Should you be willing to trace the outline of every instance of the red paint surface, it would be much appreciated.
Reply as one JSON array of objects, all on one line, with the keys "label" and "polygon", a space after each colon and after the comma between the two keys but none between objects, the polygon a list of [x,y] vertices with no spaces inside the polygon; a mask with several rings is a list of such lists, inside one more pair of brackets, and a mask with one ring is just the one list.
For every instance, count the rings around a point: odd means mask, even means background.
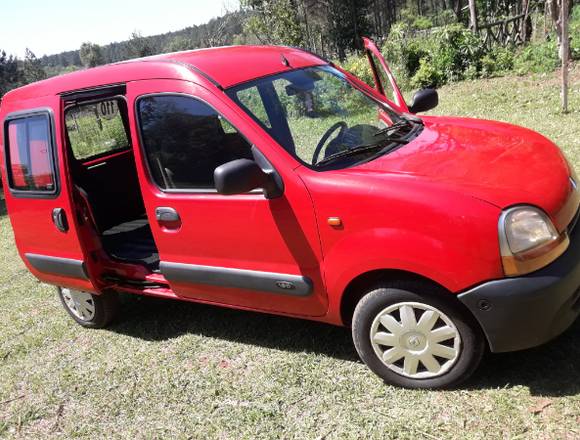
[{"label": "red paint surface", "polygon": [[[206,302],[340,323],[340,302],[346,287],[354,278],[371,270],[392,269],[407,271],[432,279],[454,293],[485,281],[503,277],[498,245],[497,224],[502,209],[515,204],[531,204],[542,208],[556,221],[570,195],[569,167],[556,145],[531,130],[489,121],[424,116],[425,128],[417,139],[393,152],[363,165],[337,171],[315,172],[300,165],[208,79],[185,64],[191,64],[225,87],[288,69],[282,62],[282,54],[293,68],[322,64],[323,60],[295,49],[272,47],[231,47],[165,55],[82,71],[33,84],[8,93],[1,102],[0,121],[12,112],[49,107],[55,115],[61,193],[53,199],[16,198],[7,190],[5,164],[2,170],[6,202],[20,254],[34,253],[86,260],[93,283],[33,272],[42,281],[94,291],[106,286],[99,277],[103,270],[112,270],[118,275],[164,284],[164,277],[125,265],[114,268],[114,262],[90,263],[90,252],[99,252],[89,231],[77,224],[65,155],[61,92],[109,84],[126,83],[132,143],[146,209],[162,261],[166,261],[304,275],[314,280],[314,294],[303,298],[228,288],[175,284],[158,289],[125,289],[138,293]],[[260,194],[225,196],[214,194],[177,194],[161,192],[150,180],[140,149],[133,104],[140,95],[161,92],[176,92],[195,96],[209,102],[267,157],[284,179],[285,195],[269,201]],[[156,223],[154,211],[157,206],[175,207],[182,219],[179,230],[164,229]],[[49,215],[58,206],[66,210],[71,228],[66,234],[56,230]],[[340,217],[343,226],[335,229],[327,224],[328,217]],[[371,95],[381,98],[377,91],[353,79]]]}]

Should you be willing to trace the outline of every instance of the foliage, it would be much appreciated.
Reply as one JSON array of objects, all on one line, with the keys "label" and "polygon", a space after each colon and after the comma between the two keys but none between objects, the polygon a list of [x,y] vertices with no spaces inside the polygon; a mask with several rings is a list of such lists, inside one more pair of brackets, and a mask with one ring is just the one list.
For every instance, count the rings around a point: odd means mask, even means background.
[{"label": "foliage", "polygon": [[23,70],[22,74],[24,83],[29,83],[42,80],[46,78],[46,73],[43,68],[41,62],[30,49],[27,48],[25,51],[25,58],[23,62]]},{"label": "foliage", "polygon": [[303,46],[304,39],[301,28],[296,9],[292,4],[291,0],[280,0],[276,1],[266,0],[242,0],[241,4],[252,12],[244,25],[244,31],[255,36],[263,44],[285,44],[293,46]]},{"label": "foliage", "polygon": [[518,52],[514,59],[514,68],[516,72],[520,74],[533,73],[547,73],[557,68],[560,63],[557,46],[555,39],[543,42],[530,44]]},{"label": "foliage", "polygon": [[446,79],[443,75],[441,71],[436,68],[435,65],[426,58],[421,58],[419,68],[411,80],[411,86],[414,88],[436,88],[446,83]]},{"label": "foliage", "polygon": [[374,86],[374,80],[369,64],[367,57],[363,55],[350,55],[342,64],[343,68],[353,74],[366,83]]},{"label": "foliage", "polygon": [[21,83],[22,77],[22,73],[18,65],[18,60],[11,55],[7,55],[5,51],[0,50],[0,97],[12,88],[18,87]]},{"label": "foliage", "polygon": [[511,49],[500,47],[496,47],[481,58],[481,75],[485,77],[490,77],[504,74],[512,70],[514,65],[514,51]]},{"label": "foliage", "polygon": [[90,42],[86,42],[81,45],[79,52],[80,60],[84,67],[91,68],[103,64],[104,60],[100,45],[98,45]]},{"label": "foliage", "polygon": [[[378,41],[384,38],[383,51],[400,85],[404,88],[431,85],[439,86],[452,81],[502,75],[512,70],[522,74],[529,72],[548,72],[559,66],[556,51],[555,34],[544,35],[543,15],[534,16],[535,30],[531,43],[521,49],[497,48],[487,52],[477,36],[466,29],[467,15],[462,9],[466,0],[451,0],[447,2],[430,2],[403,0],[327,0],[320,2],[309,0],[242,0],[241,11],[229,12],[202,25],[188,27],[179,31],[146,37],[134,31],[129,40],[100,46],[84,42],[80,49],[42,57],[39,62],[33,54],[22,60],[3,54],[0,58],[0,93],[44,77],[42,69],[48,77],[75,70],[82,66],[89,67],[164,52],[170,52],[222,45],[273,43],[308,48],[328,58],[337,58],[368,82],[370,73],[361,57],[361,35],[370,35]],[[477,0],[480,22],[488,22],[520,13],[523,2]],[[580,5],[572,10],[570,26],[572,59],[580,59]]]},{"label": "foliage", "polygon": [[195,47],[194,42],[184,36],[177,36],[171,40],[164,48],[164,52],[168,53],[194,49]]},{"label": "foliage", "polygon": [[576,60],[580,60],[580,4],[573,9],[570,20],[571,49],[572,53],[572,58]]},{"label": "foliage", "polygon": [[77,159],[87,158],[103,152],[126,147],[129,145],[124,126],[115,101],[109,101],[116,110],[113,117],[105,118],[100,116],[98,112],[98,106],[95,104],[90,104],[70,109],[66,114],[66,121],[67,131],[74,154]]},{"label": "foliage", "polygon": [[139,58],[149,56],[155,54],[156,51],[151,43],[147,38],[143,37],[139,31],[133,31],[127,43],[125,48],[126,54],[126,58]]},{"label": "foliage", "polygon": [[346,57],[349,51],[362,49],[362,36],[368,34],[370,30],[370,24],[367,19],[365,12],[368,8],[369,0],[330,0],[329,4],[328,19],[328,34],[332,44],[335,48],[339,60],[343,61]]}]

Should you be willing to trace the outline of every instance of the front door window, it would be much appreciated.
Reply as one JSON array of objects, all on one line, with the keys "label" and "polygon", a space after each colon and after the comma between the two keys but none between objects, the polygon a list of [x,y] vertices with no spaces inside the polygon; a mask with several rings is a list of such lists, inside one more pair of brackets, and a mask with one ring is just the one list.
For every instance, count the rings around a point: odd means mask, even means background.
[{"label": "front door window", "polygon": [[230,161],[243,158],[252,159],[251,146],[238,131],[206,103],[191,97],[180,95],[151,95],[138,100],[138,114],[143,144],[150,172],[155,183],[162,189],[178,189],[187,190],[196,189],[215,190],[213,171],[219,166]]}]

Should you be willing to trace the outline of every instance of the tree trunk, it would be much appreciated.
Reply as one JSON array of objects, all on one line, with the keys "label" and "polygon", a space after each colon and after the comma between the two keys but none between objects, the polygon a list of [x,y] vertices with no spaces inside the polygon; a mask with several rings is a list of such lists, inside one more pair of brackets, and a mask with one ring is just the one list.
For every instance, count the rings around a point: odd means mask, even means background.
[{"label": "tree trunk", "polygon": [[561,53],[562,63],[562,92],[561,96],[562,100],[562,109],[564,113],[568,113],[568,61],[570,53],[569,42],[569,36],[568,27],[569,19],[568,0],[562,0],[561,9],[561,14],[560,18],[562,35]]},{"label": "tree trunk", "polygon": [[457,22],[460,22],[461,20],[462,0],[454,0],[454,11],[456,16]]},{"label": "tree trunk", "polygon": [[524,43],[528,41],[530,36],[528,34],[528,22],[529,4],[529,0],[522,0],[522,8],[524,16],[522,22],[521,27],[521,31],[522,39]]},{"label": "tree trunk", "polygon": [[477,16],[477,10],[475,0],[469,0],[470,21],[470,29],[474,32],[478,33]]}]

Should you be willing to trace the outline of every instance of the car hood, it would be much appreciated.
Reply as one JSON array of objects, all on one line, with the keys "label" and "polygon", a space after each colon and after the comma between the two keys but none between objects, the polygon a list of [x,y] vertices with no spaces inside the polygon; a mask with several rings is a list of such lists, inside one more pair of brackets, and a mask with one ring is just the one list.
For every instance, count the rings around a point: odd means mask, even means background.
[{"label": "car hood", "polygon": [[540,207],[555,218],[563,208],[571,195],[570,170],[562,153],[556,145],[536,132],[520,127],[498,122],[475,119],[439,117],[423,117],[424,129],[416,139],[390,153],[350,169],[368,173],[400,173],[416,176],[453,187],[502,208],[517,204],[531,204]]}]

